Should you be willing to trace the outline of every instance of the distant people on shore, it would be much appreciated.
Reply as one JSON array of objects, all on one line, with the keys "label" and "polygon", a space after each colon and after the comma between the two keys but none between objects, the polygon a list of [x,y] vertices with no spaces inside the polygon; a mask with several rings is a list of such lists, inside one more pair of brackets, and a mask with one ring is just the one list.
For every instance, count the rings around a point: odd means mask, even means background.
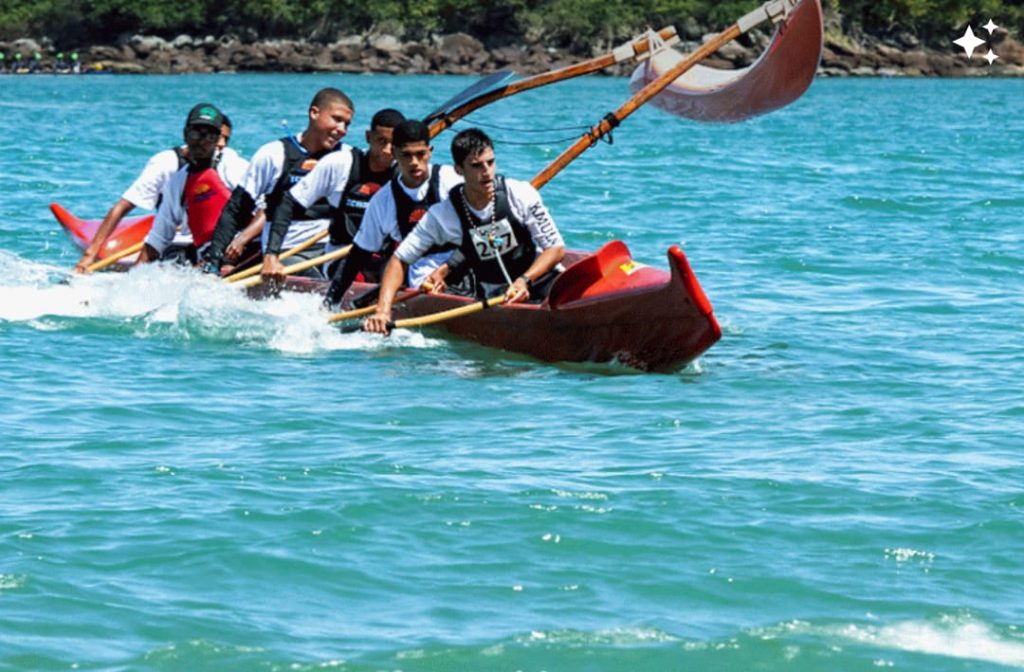
[{"label": "distant people on shore", "polygon": [[53,58],[52,62],[39,51],[32,52],[31,56],[24,55],[19,50],[9,56],[6,52],[0,50],[0,74],[81,74],[85,72],[106,72],[99,63],[94,68],[84,69],[77,51],[67,52],[57,52]]}]

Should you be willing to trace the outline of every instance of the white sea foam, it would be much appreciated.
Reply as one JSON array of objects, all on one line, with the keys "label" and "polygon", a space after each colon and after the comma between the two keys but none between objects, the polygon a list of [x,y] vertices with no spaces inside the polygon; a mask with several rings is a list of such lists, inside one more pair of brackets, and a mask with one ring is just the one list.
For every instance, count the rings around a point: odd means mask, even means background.
[{"label": "white sea foam", "polygon": [[66,270],[35,263],[7,253],[0,253],[0,274],[7,279],[0,287],[0,320],[32,323],[36,328],[50,330],[62,319],[139,320],[140,336],[168,333],[183,340],[195,338],[241,342],[285,353],[305,355],[337,350],[370,350],[392,348],[432,348],[440,342],[414,331],[398,330],[388,338],[359,332],[347,334],[328,322],[319,307],[320,296],[286,292],[276,298],[256,301],[235,287],[184,268],[157,264],[137,268],[128,273],[99,273],[86,276],[68,275]]},{"label": "white sea foam", "polygon": [[999,633],[990,625],[975,619],[949,616],[936,621],[908,621],[882,626],[851,625],[826,628],[826,634],[843,639],[875,646],[905,651],[945,656],[1024,668],[1024,639]]}]

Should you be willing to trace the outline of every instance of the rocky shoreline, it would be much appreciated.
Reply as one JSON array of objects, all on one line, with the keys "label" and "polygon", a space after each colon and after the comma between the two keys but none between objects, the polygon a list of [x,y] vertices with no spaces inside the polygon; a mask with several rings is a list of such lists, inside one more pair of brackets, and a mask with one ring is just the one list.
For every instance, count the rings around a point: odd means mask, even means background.
[{"label": "rocky shoreline", "polygon": [[[209,73],[220,72],[319,72],[411,74],[415,73],[475,75],[508,68],[526,76],[576,63],[589,56],[606,53],[613,45],[594,47],[591,54],[579,54],[538,44],[488,48],[479,40],[463,32],[405,42],[389,34],[346,36],[328,45],[300,40],[267,40],[245,39],[232,35],[196,37],[181,35],[171,40],[155,36],[136,35],[124,36],[115,44],[94,46],[79,50],[83,71],[129,74]],[[867,35],[856,39],[831,30],[827,31],[819,75],[827,77],[962,77],[985,76],[1010,77],[1024,76],[1024,47],[1002,30],[991,37],[990,46],[1000,58],[990,66],[977,51],[970,60],[952,44],[946,52],[925,48],[910,34],[884,40]],[[754,61],[768,41],[768,35],[756,33],[740,42],[732,43],[704,62],[709,66],[723,68],[743,67]],[[56,50],[50,40],[23,39],[0,44],[1,52],[41,53],[42,73],[53,63]],[[711,36],[696,37],[692,28],[678,48],[690,52]],[[611,75],[627,75],[634,66],[627,63],[606,70]]]}]

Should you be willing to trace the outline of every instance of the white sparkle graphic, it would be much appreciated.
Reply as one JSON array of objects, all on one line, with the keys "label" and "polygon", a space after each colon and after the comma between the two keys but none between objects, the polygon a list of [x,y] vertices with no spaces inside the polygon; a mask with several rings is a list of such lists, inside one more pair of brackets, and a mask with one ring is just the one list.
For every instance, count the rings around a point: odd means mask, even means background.
[{"label": "white sparkle graphic", "polygon": [[994,23],[992,19],[988,19],[990,20],[982,27],[991,35],[997,30],[999,26]]},{"label": "white sparkle graphic", "polygon": [[990,66],[997,59],[1000,57],[990,49],[983,57],[988,63]]},{"label": "white sparkle graphic", "polygon": [[985,41],[976,37],[970,25],[968,25],[963,36],[953,42],[964,49],[968,58],[971,58],[975,49],[979,46],[985,43]]}]

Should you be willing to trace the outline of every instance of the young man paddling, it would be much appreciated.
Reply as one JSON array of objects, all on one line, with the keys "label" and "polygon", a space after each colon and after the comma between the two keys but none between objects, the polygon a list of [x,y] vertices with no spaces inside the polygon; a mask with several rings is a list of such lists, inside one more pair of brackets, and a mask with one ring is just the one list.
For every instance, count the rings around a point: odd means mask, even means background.
[{"label": "young man paddling", "polygon": [[[188,157],[188,145],[184,144],[159,152],[151,157],[137,178],[116,203],[110,208],[74,269],[75,273],[86,273],[89,267],[96,259],[97,255],[122,219],[136,207],[148,210],[157,210],[160,204],[162,191],[172,175],[186,165]],[[223,150],[229,142],[232,129],[230,120],[225,116],[217,148]]]},{"label": "young man paddling", "polygon": [[[286,241],[277,247],[276,238],[290,234],[292,227],[288,224],[293,212],[308,208],[310,203],[325,201],[331,206],[330,236],[325,251],[330,251],[348,244],[359,227],[370,200],[394,174],[393,165],[394,161],[392,139],[394,128],[406,120],[398,110],[387,108],[374,113],[366,139],[369,148],[366,152],[350,147],[343,153],[335,153],[326,158],[289,190],[283,198],[281,205],[271,218],[270,236],[274,241],[276,248],[274,254],[289,246]],[[283,272],[283,267],[278,260],[272,269],[264,265],[264,275],[274,275],[273,271]]]},{"label": "young man paddling", "polygon": [[[432,164],[429,128],[420,121],[410,120],[399,125],[394,131],[393,144],[400,174],[371,199],[362,223],[355,235],[351,254],[336,271],[324,302],[327,307],[332,309],[337,305],[360,272],[375,273],[374,254],[386,253],[391,244],[401,242],[414,228],[429,208],[445,199],[452,188],[461,183],[463,179],[452,166]],[[445,250],[440,247],[427,250],[423,259],[409,271],[409,285],[416,287],[451,255],[453,247],[449,245]]]},{"label": "young man paddling", "polygon": [[[251,241],[264,232],[262,243],[265,247],[270,227],[249,225],[259,202],[263,202],[267,220],[271,221],[281,206],[289,189],[312,171],[328,154],[345,147],[340,143],[346,134],[354,113],[354,105],[348,96],[336,88],[324,88],[317,92],[309,105],[307,127],[298,137],[289,135],[265,144],[254,155],[242,184],[235,188],[218,221],[211,244],[204,253],[205,272],[219,272],[224,261],[235,262],[242,258]],[[330,205],[322,197],[301,208],[287,212],[288,233],[283,242],[284,247],[293,247],[327,228]],[[323,244],[308,248],[299,258],[311,258],[323,252]],[[250,252],[257,252],[254,244]]]},{"label": "young man paddling", "polygon": [[[496,296],[503,292],[506,302],[515,303],[544,295],[565,252],[563,239],[537,191],[530,183],[505,178],[497,174],[492,140],[480,129],[468,129],[457,134],[452,143],[452,155],[456,170],[465,178],[464,185],[454,188],[446,200],[430,208],[426,216],[402,242],[385,269],[376,313],[364,322],[364,330],[388,334],[393,301],[409,265],[415,263],[430,249],[439,246],[455,246],[464,258],[464,263],[473,277],[479,296]],[[451,269],[442,265],[431,275],[437,292]]]},{"label": "young man paddling", "polygon": [[192,108],[187,118],[184,133],[187,150],[187,163],[172,175],[163,189],[160,206],[139,258],[139,264],[157,260],[162,256],[174,240],[177,230],[186,222],[192,236],[192,244],[188,257],[195,262],[194,253],[210,241],[216,224],[233,188],[240,183],[248,166],[247,162],[230,148],[220,149],[221,128],[225,125],[225,115],[215,106],[209,103],[200,103]]}]

